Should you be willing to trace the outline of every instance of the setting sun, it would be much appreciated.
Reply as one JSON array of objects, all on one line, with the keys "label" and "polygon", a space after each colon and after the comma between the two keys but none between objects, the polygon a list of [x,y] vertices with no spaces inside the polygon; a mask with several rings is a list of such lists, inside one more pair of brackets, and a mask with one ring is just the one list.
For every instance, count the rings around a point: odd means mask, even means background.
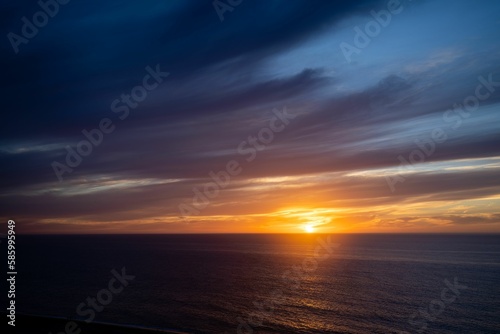
[{"label": "setting sun", "polygon": [[308,233],[313,233],[315,229],[314,228],[314,227],[310,225],[306,225],[304,228],[304,230]]}]

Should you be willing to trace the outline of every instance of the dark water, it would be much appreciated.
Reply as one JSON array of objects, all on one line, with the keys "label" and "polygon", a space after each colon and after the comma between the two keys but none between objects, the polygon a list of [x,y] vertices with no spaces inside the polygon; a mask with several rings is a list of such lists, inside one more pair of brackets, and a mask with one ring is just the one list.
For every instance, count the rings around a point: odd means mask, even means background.
[{"label": "dark water", "polygon": [[[164,328],[173,328],[194,333],[405,333],[500,333],[500,236],[462,235],[354,235],[332,236],[330,242],[339,245],[328,248],[326,235],[158,235],[154,236],[19,236],[17,240],[18,256],[17,298],[18,312],[78,318],[76,307],[90,297],[95,297],[98,291],[107,287],[112,275],[110,270],[125,267],[127,273],[136,277],[95,316],[96,321]],[[446,279],[456,288],[443,291],[447,286]]]}]

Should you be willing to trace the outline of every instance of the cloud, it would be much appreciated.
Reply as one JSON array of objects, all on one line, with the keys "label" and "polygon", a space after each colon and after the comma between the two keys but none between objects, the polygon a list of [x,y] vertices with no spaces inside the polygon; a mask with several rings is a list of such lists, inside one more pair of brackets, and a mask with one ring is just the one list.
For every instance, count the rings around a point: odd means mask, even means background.
[{"label": "cloud", "polygon": [[[500,138],[496,128],[500,91],[496,89],[472,116],[462,119],[457,130],[442,118],[445,112],[475,92],[479,77],[500,73],[494,33],[466,45],[450,45],[446,26],[433,15],[425,29],[409,31],[406,23],[426,19],[421,15],[430,6],[429,2],[416,3],[404,16],[394,17],[384,36],[395,46],[382,55],[378,49],[385,43],[382,38],[363,50],[363,58],[348,67],[338,59],[340,36],[353,35],[350,23],[371,18],[370,11],[386,8],[385,1],[334,2],[330,1],[290,1],[242,2],[221,24],[211,2],[185,1],[146,4],[111,0],[103,2],[69,3],[16,56],[6,40],[0,45],[2,61],[8,63],[1,80],[5,116],[1,126],[0,148],[2,200],[7,208],[2,216],[18,216],[34,224],[71,220],[89,224],[143,219],[147,220],[177,217],[177,204],[190,199],[192,187],[204,184],[210,171],[220,170],[230,159],[244,159],[237,152],[238,144],[267,125],[273,109],[286,107],[297,116],[252,163],[244,166],[244,172],[217,200],[216,205],[206,210],[207,215],[263,214],[279,210],[283,203],[347,207],[367,206],[367,218],[380,207],[419,202],[462,201],[498,194],[498,169],[479,170],[473,159],[497,157]],[[400,154],[406,157],[416,148],[415,139],[428,139],[434,128],[446,129],[448,137],[422,165],[430,170],[416,170],[398,190],[396,195],[388,195],[383,173],[398,172]],[[64,162],[67,144],[73,147],[84,138],[81,130],[96,128],[103,117],[111,117],[117,129],[59,184],[50,164],[54,161]],[[142,82],[146,66],[158,65],[171,75],[121,122],[110,109],[111,102]],[[20,18],[39,9],[35,3],[18,2],[2,4],[3,32],[20,30]],[[459,159],[470,159],[468,169],[435,171],[432,163],[452,165]],[[486,17],[500,11],[495,4],[474,5],[464,2],[455,10],[467,12],[468,6],[479,6]],[[419,43],[428,29],[441,27],[438,45]],[[413,44],[398,44],[401,38],[411,35]],[[475,16],[469,24],[476,28],[481,22]],[[301,196],[289,195],[292,188]],[[279,178],[288,178],[285,183],[275,181]]]}]

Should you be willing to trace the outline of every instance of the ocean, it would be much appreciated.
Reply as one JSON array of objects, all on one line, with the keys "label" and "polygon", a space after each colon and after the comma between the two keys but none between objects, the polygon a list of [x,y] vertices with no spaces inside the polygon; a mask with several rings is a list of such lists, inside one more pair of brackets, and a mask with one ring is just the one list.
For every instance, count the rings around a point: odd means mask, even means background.
[{"label": "ocean", "polygon": [[[304,234],[292,235],[238,235],[124,235],[46,236],[18,235],[16,240],[17,262],[16,300],[17,312],[85,320],[89,316],[78,314],[89,309],[88,298],[106,302],[95,307],[93,321],[177,330],[189,333],[350,333],[354,334],[391,333],[500,333],[500,235],[431,235],[427,234],[369,235],[365,234],[337,235]],[[129,280],[119,289],[116,273],[127,273]],[[114,289],[119,290],[109,294],[110,282],[114,278]],[[86,307],[76,311],[83,302]],[[64,328],[54,328],[55,334]]]}]

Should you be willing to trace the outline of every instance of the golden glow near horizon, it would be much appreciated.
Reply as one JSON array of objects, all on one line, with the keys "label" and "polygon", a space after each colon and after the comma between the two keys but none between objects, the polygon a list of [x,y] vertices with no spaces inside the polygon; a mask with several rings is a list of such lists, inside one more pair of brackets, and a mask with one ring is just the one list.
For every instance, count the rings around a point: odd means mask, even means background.
[{"label": "golden glow near horizon", "polygon": [[[75,217],[49,217],[38,219],[35,224],[20,225],[26,233],[305,233],[397,233],[500,232],[499,194],[488,191],[481,193],[454,192],[444,190],[429,197],[422,194],[420,188],[413,188],[404,193],[391,194],[382,176],[365,170],[365,173],[321,173],[303,176],[262,178],[234,182],[235,188],[223,191],[204,209],[186,221],[175,210],[180,200],[168,198],[152,205],[136,206],[136,199],[128,201],[124,212],[123,205],[116,206],[116,211],[107,215],[86,213]],[[148,178],[135,180],[108,177],[86,180],[84,184],[77,180],[50,188],[32,187],[9,193],[10,196],[25,196],[29,193],[39,196],[49,195],[64,199],[69,204],[78,205],[81,198],[89,197],[102,199],[114,196],[121,200],[123,194],[135,194],[142,191],[147,192],[152,197],[175,184],[180,185],[187,180],[170,179],[166,180]],[[475,168],[474,173],[467,171],[469,177],[479,177],[485,171],[500,169],[500,156],[495,161],[471,160],[453,162],[454,168],[460,167]],[[300,188],[300,197],[290,190]],[[462,169],[448,173],[461,174]],[[481,185],[488,185],[486,178]]]},{"label": "golden glow near horizon", "polygon": [[306,225],[305,227],[304,225],[304,230],[308,233],[312,233],[316,230],[315,229],[312,225]]}]

